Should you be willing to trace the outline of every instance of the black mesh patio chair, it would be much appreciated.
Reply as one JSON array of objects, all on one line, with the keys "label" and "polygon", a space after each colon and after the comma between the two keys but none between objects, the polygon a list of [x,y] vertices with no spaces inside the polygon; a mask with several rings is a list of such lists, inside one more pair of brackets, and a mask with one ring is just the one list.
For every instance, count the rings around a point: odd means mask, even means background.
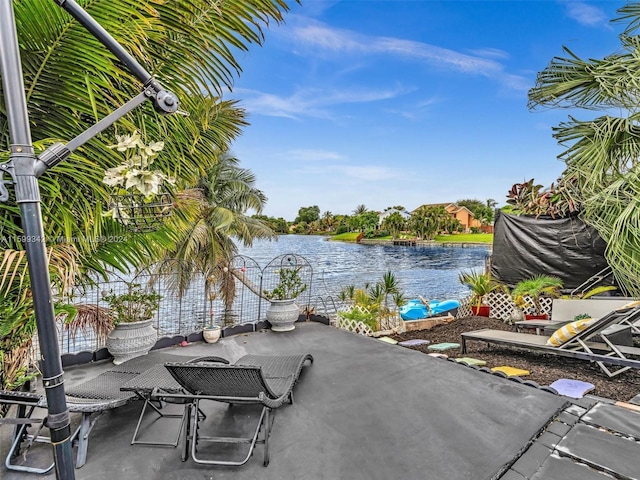
[{"label": "black mesh patio chair", "polygon": [[[173,398],[186,399],[188,412],[183,443],[182,461],[190,454],[194,462],[204,464],[239,466],[245,464],[249,459],[257,443],[264,444],[264,454],[263,465],[267,466],[269,462],[269,439],[272,422],[272,411],[286,403],[293,403],[293,389],[306,361],[313,362],[312,355],[277,356],[247,355],[231,365],[203,361],[194,363],[168,363],[164,366],[185,391],[181,393],[164,395],[166,399]],[[200,433],[200,424],[203,419],[199,413],[201,401],[215,401],[231,404],[262,405],[257,425],[249,437],[205,436]],[[245,457],[239,461],[223,459],[205,459],[198,455],[198,445],[202,442],[225,444],[250,444]],[[263,432],[261,440],[259,437],[261,431]]]},{"label": "black mesh patio chair", "polygon": [[[163,408],[165,403],[179,404],[183,405],[189,403],[189,399],[171,397],[167,398],[164,394],[183,392],[182,387],[177,383],[164,366],[164,363],[154,365],[151,363],[143,364],[143,367],[151,366],[122,386],[121,391],[133,392],[144,401],[142,409],[132,437],[131,444],[154,446],[176,447],[179,443],[180,437],[183,431],[187,416],[186,407],[181,414],[173,414],[164,412]],[[154,440],[144,440],[139,438],[141,427],[149,406],[157,416],[156,420],[167,418],[180,418],[180,424],[175,437],[170,440],[154,438]],[[225,364],[230,363],[225,358],[211,356],[194,358],[173,356],[179,362],[217,362]],[[201,418],[206,416],[200,411]]]}]

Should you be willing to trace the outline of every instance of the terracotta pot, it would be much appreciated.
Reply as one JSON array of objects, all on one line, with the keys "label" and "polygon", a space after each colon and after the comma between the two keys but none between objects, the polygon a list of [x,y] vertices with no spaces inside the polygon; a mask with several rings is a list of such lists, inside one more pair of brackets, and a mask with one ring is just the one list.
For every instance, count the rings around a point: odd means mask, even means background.
[{"label": "terracotta pot", "polygon": [[471,310],[474,316],[490,317],[490,306],[488,305],[482,305],[478,307],[477,305],[473,305],[475,306],[471,306]]}]

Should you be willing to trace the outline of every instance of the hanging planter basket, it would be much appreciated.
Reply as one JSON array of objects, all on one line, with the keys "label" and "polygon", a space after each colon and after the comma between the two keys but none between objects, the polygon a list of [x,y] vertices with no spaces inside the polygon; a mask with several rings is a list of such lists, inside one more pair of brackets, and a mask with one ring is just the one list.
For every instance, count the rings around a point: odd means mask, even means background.
[{"label": "hanging planter basket", "polygon": [[169,216],[171,216],[174,206],[174,199],[171,193],[160,186],[159,192],[153,196],[149,198],[140,193],[111,194],[108,209],[113,212],[112,217],[121,224],[128,230],[134,232],[139,233],[155,231],[162,226]]},{"label": "hanging planter basket", "polygon": [[174,206],[174,198],[166,184],[173,185],[175,180],[159,170],[154,170],[151,166],[159,153],[164,147],[164,142],[152,142],[148,144],[143,142],[138,132],[134,131],[131,135],[116,135],[117,143],[108,147],[123,153],[125,158],[124,162],[105,171],[103,182],[114,189],[109,199],[108,210],[105,216],[110,216],[131,232],[148,232],[156,230],[162,225],[171,214]]}]

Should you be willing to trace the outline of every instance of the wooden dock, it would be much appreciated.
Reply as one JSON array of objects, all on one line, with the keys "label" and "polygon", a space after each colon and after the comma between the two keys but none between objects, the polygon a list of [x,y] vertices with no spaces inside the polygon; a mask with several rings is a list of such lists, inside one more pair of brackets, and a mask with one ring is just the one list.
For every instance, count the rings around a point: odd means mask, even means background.
[{"label": "wooden dock", "polygon": [[394,240],[393,241],[393,245],[396,246],[416,246],[416,240],[414,239],[396,239]]}]

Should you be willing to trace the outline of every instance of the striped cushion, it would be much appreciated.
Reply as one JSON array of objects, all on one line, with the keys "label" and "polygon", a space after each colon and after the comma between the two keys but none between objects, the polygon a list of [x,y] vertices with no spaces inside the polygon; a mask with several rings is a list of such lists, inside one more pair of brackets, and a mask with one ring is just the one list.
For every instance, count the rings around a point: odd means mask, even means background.
[{"label": "striped cushion", "polygon": [[640,301],[633,301],[631,302],[626,304],[621,307],[620,307],[616,310],[623,310],[629,308],[634,308],[640,306]]},{"label": "striped cushion", "polygon": [[572,322],[560,328],[550,337],[546,343],[548,345],[558,347],[571,339],[580,332],[586,329],[593,320],[592,318],[587,318]]}]

